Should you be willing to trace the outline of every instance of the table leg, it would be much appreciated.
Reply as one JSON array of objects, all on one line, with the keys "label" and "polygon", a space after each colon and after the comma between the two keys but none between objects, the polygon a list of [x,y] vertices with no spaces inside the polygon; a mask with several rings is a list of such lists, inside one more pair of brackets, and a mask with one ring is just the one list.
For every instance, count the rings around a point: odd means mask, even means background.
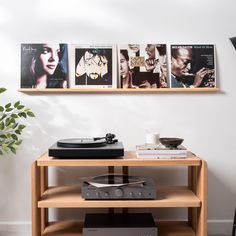
[{"label": "table leg", "polygon": [[[196,190],[197,184],[196,186],[197,180],[197,167],[195,166],[189,166],[188,169],[188,188],[191,189],[196,195]],[[197,223],[197,208],[188,208],[188,222],[189,224],[193,229],[196,233]]]},{"label": "table leg", "polygon": [[208,186],[208,176],[207,165],[206,161],[202,160],[201,165],[202,166],[198,167],[197,178],[197,195],[201,202],[201,207],[197,209],[197,221],[196,236],[207,236],[207,209],[208,205],[207,200],[208,196],[207,192]]},{"label": "table leg", "polygon": [[40,169],[37,165],[37,161],[34,161],[32,165],[31,171],[31,175],[32,179],[31,178],[32,184],[32,236],[41,236],[41,211],[38,207],[38,201],[40,198]]},{"label": "table leg", "polygon": [[[40,166],[40,194],[42,197],[42,195],[48,187],[48,167],[46,167],[42,166],[41,168]],[[48,224],[48,208],[41,208],[41,232],[43,232],[47,226]]]}]

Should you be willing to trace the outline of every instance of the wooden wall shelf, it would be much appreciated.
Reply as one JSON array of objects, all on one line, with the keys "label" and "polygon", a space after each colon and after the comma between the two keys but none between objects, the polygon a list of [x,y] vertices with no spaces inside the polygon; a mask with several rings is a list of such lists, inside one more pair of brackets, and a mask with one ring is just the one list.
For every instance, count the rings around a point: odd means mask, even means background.
[{"label": "wooden wall shelf", "polygon": [[28,93],[28,94],[49,93],[99,93],[103,94],[110,93],[116,93],[114,94],[121,93],[153,93],[151,94],[158,93],[193,93],[212,92],[218,92],[221,90],[218,88],[170,88],[150,89],[132,89],[112,88],[103,88],[99,89],[91,88],[81,88],[71,89],[73,88],[67,89],[35,89],[26,88],[22,89],[18,89],[19,92]]}]

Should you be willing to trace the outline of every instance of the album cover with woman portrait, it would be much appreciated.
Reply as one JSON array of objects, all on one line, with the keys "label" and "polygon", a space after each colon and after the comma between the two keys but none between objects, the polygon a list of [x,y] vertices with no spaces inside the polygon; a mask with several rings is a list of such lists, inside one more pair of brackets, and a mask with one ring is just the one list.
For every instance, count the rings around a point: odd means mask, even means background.
[{"label": "album cover with woman portrait", "polygon": [[71,87],[78,88],[117,88],[116,65],[116,49],[115,45],[72,45],[71,48],[70,59],[71,71],[70,69],[71,75],[70,74],[71,81]]},{"label": "album cover with woman portrait", "polygon": [[167,82],[167,65],[166,44],[125,44],[123,45],[119,45],[118,50],[119,71],[120,87],[123,88],[133,89],[140,88],[146,89],[149,88],[164,88],[168,87]]},{"label": "album cover with woman portrait", "polygon": [[215,46],[211,44],[206,44],[204,45],[171,45],[171,70],[170,83],[172,88],[216,88],[216,74],[215,51]]},{"label": "album cover with woman portrait", "polygon": [[46,43],[44,44],[21,44],[21,88],[37,88],[41,89],[52,88],[68,88],[68,49],[67,44],[58,44]]}]

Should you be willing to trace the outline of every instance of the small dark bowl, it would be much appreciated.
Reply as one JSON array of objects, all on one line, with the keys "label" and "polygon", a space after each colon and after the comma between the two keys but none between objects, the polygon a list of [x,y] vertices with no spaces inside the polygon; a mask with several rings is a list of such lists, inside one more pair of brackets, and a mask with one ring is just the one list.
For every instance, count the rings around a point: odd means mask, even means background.
[{"label": "small dark bowl", "polygon": [[180,145],[181,145],[184,140],[185,139],[177,138],[169,138],[163,137],[165,138],[161,138],[159,139],[162,145],[166,146],[164,147],[176,148]]}]

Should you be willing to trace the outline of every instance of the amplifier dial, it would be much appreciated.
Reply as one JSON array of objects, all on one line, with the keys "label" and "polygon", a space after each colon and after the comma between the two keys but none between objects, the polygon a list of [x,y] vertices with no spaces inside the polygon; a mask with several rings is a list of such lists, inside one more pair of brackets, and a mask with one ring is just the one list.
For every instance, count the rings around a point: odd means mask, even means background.
[{"label": "amplifier dial", "polygon": [[115,196],[118,197],[122,197],[123,195],[123,190],[119,188],[115,189]]}]

